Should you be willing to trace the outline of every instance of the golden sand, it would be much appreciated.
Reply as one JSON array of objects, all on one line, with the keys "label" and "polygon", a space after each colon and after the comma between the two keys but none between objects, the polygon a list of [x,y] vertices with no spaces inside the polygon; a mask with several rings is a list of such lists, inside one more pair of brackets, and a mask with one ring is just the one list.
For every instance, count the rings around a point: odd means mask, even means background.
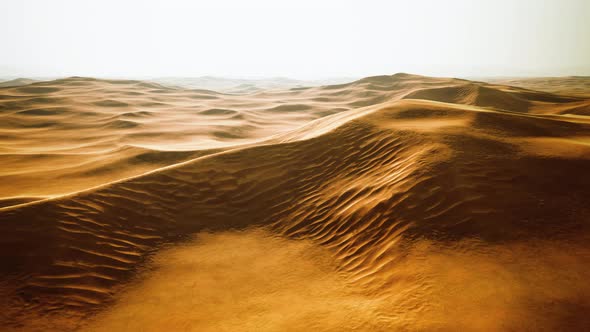
[{"label": "golden sand", "polygon": [[9,330],[38,331],[54,330],[125,331],[129,330],[242,331],[312,330],[493,331],[584,330],[590,328],[589,248],[590,189],[590,99],[481,82],[398,74],[367,78],[347,84],[237,95],[164,87],[146,82],[73,78],[0,89],[3,122],[0,190],[5,208],[0,209],[0,250],[3,259],[0,277],[0,322]]}]

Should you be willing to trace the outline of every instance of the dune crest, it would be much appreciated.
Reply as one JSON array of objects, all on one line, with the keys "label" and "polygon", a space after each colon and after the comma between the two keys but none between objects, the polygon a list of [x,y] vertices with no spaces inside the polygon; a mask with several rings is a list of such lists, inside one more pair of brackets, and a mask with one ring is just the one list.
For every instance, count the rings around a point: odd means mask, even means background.
[{"label": "dune crest", "polygon": [[[166,88],[135,81],[115,82],[78,78],[33,85],[35,89],[51,87],[60,91],[3,89],[3,115],[15,131],[13,142],[24,133],[54,132],[67,136],[66,114],[27,115],[8,107],[38,108],[37,103],[73,103],[97,114],[90,123],[77,125],[76,133],[88,136],[85,155],[70,143],[60,148],[72,151],[59,183],[76,183],[62,178],[82,171],[90,158],[104,157],[109,166],[119,157],[125,166],[137,157],[148,165],[129,174],[106,172],[104,186],[71,185],[72,194],[0,209],[0,252],[5,253],[1,277],[3,298],[0,308],[6,326],[34,329],[47,324],[60,328],[84,328],[85,319],[101,312],[88,329],[99,330],[129,326],[156,329],[167,321],[192,331],[230,329],[242,323],[253,331],[289,326],[322,330],[352,328],[386,330],[536,330],[541,327],[575,329],[590,328],[585,312],[590,308],[590,290],[584,283],[590,275],[588,250],[590,210],[586,193],[590,179],[585,173],[590,166],[590,119],[581,111],[590,100],[479,82],[398,74],[366,78],[346,84],[240,95]],[[191,279],[212,280],[206,271],[193,271],[203,264],[219,264],[219,277],[210,287],[231,288],[237,280],[252,280],[255,296],[248,298],[259,313],[227,298],[239,294],[251,294],[242,288],[217,294],[202,293],[196,284],[195,303],[204,311],[219,316],[214,302],[243,314],[242,319],[209,323],[204,316],[177,317],[153,315],[153,304],[174,304],[175,295],[182,297]],[[1,155],[14,165],[3,170],[5,179],[17,179],[32,163],[14,152]],[[268,266],[230,271],[223,255],[247,264],[262,254]],[[296,293],[293,317],[278,308],[273,317],[273,296],[289,298]],[[99,150],[93,134],[104,132],[130,146],[124,147],[105,142]],[[186,278],[168,294],[151,296],[168,288],[164,282],[172,273]],[[320,319],[310,308],[324,309],[332,301],[340,313]],[[67,158],[56,153],[57,141],[48,155],[32,154],[33,158]],[[102,91],[84,99],[71,97],[88,89]],[[266,285],[260,277],[269,270],[279,276]],[[302,260],[291,267],[278,264],[275,260],[292,260],[295,256]],[[197,131],[177,131],[186,120]],[[19,142],[16,146],[34,151],[33,142]],[[213,233],[207,242],[194,235],[205,231]],[[217,249],[228,248],[221,256],[203,257]],[[134,289],[124,291],[135,278],[141,278]],[[324,278],[307,284],[302,281],[320,275]],[[185,300],[178,303],[180,312],[187,311]],[[183,242],[183,248],[160,249]],[[139,107],[149,99],[158,104]],[[318,260],[304,252],[318,252]],[[285,288],[275,288],[285,277]],[[6,197],[18,196],[5,188]],[[50,122],[38,118],[58,116]]]}]

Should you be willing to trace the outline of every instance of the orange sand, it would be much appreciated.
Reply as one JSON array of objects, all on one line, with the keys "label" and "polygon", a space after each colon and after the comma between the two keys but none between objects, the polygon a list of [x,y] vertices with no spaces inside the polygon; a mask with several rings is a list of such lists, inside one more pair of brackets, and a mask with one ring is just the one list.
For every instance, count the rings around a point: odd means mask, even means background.
[{"label": "orange sand", "polygon": [[589,329],[590,289],[586,282],[590,276],[590,203],[587,192],[590,187],[590,99],[472,81],[400,74],[367,78],[342,85],[267,91],[240,95],[162,87],[152,83],[74,78],[1,89],[2,162],[0,189],[5,207],[0,209],[0,299],[0,320],[7,329],[18,330],[162,331],[170,328],[189,331],[360,330],[528,331]]}]

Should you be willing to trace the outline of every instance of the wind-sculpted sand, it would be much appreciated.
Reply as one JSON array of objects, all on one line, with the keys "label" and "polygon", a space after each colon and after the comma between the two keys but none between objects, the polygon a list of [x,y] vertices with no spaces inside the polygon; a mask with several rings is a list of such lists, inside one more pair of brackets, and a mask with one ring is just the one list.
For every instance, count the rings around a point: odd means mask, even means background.
[{"label": "wind-sculpted sand", "polygon": [[[73,78],[2,90],[2,125],[13,127],[2,137],[10,167],[3,167],[6,199],[0,214],[1,285],[0,320],[8,330],[166,331],[299,331],[303,330],[408,331],[491,331],[590,330],[590,267],[590,201],[587,194],[590,183],[590,100],[480,82],[398,74],[367,78],[347,84],[236,95],[158,87],[151,83]],[[51,101],[73,114],[56,116],[51,127],[38,126],[45,115],[21,115]],[[38,185],[27,188],[19,171],[34,173]],[[130,112],[150,113],[149,120],[127,119]],[[134,154],[150,154],[145,163],[134,162]],[[101,115],[84,123],[84,110]],[[26,197],[61,195],[36,202]],[[87,171],[100,165],[106,172]],[[134,126],[120,126],[120,121],[134,122]],[[221,130],[239,135],[216,135]]]},{"label": "wind-sculpted sand", "polygon": [[[204,90],[190,90],[166,87],[153,83],[137,81],[107,80],[75,77],[17,87],[0,89],[0,130],[0,160],[3,166],[0,170],[0,199],[8,199],[1,205],[8,205],[17,200],[30,200],[36,197],[61,195],[144,173],[162,167],[234,146],[248,144],[294,129],[310,121],[330,114],[354,109],[352,102],[368,100],[374,94],[346,86],[332,90],[298,88],[292,91],[264,92],[251,95],[233,95]],[[333,97],[341,91],[347,96]]]},{"label": "wind-sculpted sand", "polygon": [[511,85],[529,89],[569,95],[575,96],[586,97],[586,98],[590,97],[590,76],[570,76],[566,77],[548,77],[518,78],[496,79],[490,79],[491,82],[495,82],[501,84]]}]

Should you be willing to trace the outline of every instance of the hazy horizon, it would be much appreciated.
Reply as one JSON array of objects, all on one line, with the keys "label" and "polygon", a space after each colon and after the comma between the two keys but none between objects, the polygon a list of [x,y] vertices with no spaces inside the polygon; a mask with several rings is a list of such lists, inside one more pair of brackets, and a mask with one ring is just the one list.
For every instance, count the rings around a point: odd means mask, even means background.
[{"label": "hazy horizon", "polygon": [[590,22],[585,18],[590,11],[590,2],[581,0],[539,2],[530,0],[512,1],[414,1],[410,3],[395,1],[327,1],[317,4],[311,1],[276,2],[261,0],[245,3],[234,1],[196,2],[178,0],[168,1],[132,1],[121,3],[112,0],[85,2],[63,0],[53,1],[24,0],[3,2],[0,6],[0,27],[5,33],[0,61],[0,77],[54,77],[77,76],[108,77],[202,77],[257,78],[284,77],[306,80],[337,78],[355,78],[401,72],[433,76],[476,77],[503,76],[549,76],[590,75],[590,43],[579,42],[590,39]]},{"label": "hazy horizon", "polygon": [[312,83],[341,84],[337,82],[350,82],[365,78],[380,76],[392,76],[398,74],[408,74],[428,77],[455,78],[471,80],[499,80],[546,78],[575,77],[590,77],[590,74],[586,75],[571,74],[541,75],[528,75],[524,74],[518,75],[430,75],[411,72],[392,72],[372,75],[360,76],[331,76],[312,78],[301,78],[285,76],[230,76],[210,75],[192,76],[170,75],[157,76],[125,75],[55,75],[51,76],[21,75],[4,75],[0,74],[0,82],[22,79],[31,79],[35,81],[44,81],[62,79],[67,78],[84,77],[107,80],[112,79],[117,80],[149,80],[184,79],[205,79],[209,78],[214,80],[257,81],[263,82],[277,80],[289,80],[304,83]]}]

